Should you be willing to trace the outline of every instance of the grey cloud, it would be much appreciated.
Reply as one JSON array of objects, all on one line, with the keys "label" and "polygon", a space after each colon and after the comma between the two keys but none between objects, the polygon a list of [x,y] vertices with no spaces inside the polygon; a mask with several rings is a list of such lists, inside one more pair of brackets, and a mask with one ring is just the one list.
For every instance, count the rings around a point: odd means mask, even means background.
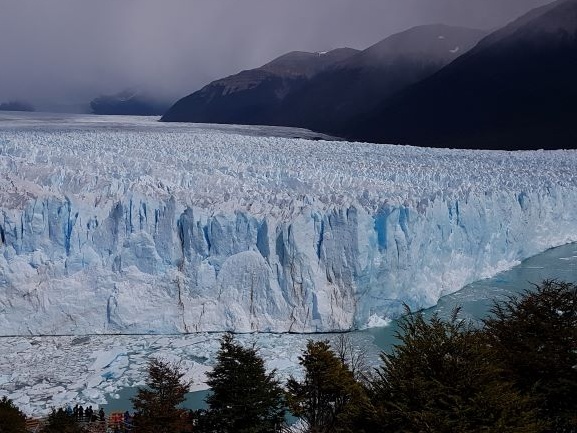
[{"label": "grey cloud", "polygon": [[0,8],[0,100],[25,99],[34,102],[51,103],[87,101],[101,93],[111,93],[133,86],[141,86],[159,94],[175,97],[190,93],[213,79],[260,65],[283,53],[293,50],[319,51],[344,46],[364,48],[391,34],[415,25],[440,22],[479,28],[497,27],[547,0],[167,0],[41,0],[2,0]]}]

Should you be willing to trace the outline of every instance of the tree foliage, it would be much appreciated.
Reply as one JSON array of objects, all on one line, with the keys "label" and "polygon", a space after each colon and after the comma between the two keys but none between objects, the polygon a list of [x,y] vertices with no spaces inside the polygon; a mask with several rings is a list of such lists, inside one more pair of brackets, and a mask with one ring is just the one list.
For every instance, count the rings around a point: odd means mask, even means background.
[{"label": "tree foliage", "polygon": [[541,429],[531,400],[516,392],[512,383],[503,377],[497,365],[492,362],[492,355],[482,331],[471,328],[457,318],[457,309],[450,321],[444,321],[435,315],[428,322],[420,313],[407,315],[400,321],[399,344],[395,345],[391,355],[381,354],[383,365],[378,369],[372,390],[372,397],[380,427],[379,431],[436,432],[535,432]]},{"label": "tree foliage", "polygon": [[148,379],[144,388],[139,388],[137,395],[132,400],[133,406],[135,410],[134,423],[136,430],[140,433],[176,433],[189,429],[187,411],[178,406],[184,402],[186,394],[189,390],[191,382],[183,381],[184,374],[180,369],[178,364],[165,362],[158,359],[151,359],[148,364]]},{"label": "tree foliage", "polygon": [[211,388],[211,393],[206,400],[210,409],[201,415],[198,430],[223,433],[262,433],[278,431],[284,422],[285,409],[284,400],[284,394],[274,371],[267,373],[262,359],[258,354],[255,348],[246,348],[235,342],[232,334],[225,334],[222,339],[220,348],[217,355],[217,362],[213,370],[207,374],[207,383]]},{"label": "tree foliage", "polygon": [[12,401],[5,396],[0,399],[0,432],[5,433],[26,433],[26,417],[18,407]]},{"label": "tree foliage", "polygon": [[368,353],[366,348],[356,346],[349,334],[341,333],[337,337],[331,344],[331,348],[341,361],[351,372],[355,378],[362,383],[366,383],[369,378],[372,369],[370,366],[368,359]]},{"label": "tree foliage", "polygon": [[328,341],[309,341],[303,355],[299,357],[299,362],[306,372],[302,383],[291,377],[287,384],[288,401],[291,412],[302,419],[308,427],[307,431],[312,433],[361,431],[360,425],[354,425],[368,402],[362,386],[355,379],[354,375],[339,356],[333,352]]},{"label": "tree foliage", "polygon": [[573,284],[548,280],[537,286],[534,291],[528,291],[521,297],[513,297],[504,302],[495,304],[492,310],[493,316],[485,321],[485,331],[489,339],[495,359],[502,367],[504,376],[512,379],[519,390],[537,400],[540,410],[540,416],[549,421],[551,430],[559,432],[577,432],[577,286]]}]

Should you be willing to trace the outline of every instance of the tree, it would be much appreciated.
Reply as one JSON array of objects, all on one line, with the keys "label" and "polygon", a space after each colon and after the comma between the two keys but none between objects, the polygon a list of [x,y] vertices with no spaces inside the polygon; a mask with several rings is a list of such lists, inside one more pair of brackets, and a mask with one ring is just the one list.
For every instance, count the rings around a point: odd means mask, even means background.
[{"label": "tree", "polygon": [[367,349],[362,347],[356,347],[349,335],[350,334],[340,333],[330,346],[334,348],[333,350],[341,361],[352,373],[356,380],[363,382],[367,380],[371,373],[371,369],[368,360],[368,356]]},{"label": "tree", "polygon": [[137,395],[132,400],[135,411],[134,420],[135,430],[139,433],[177,433],[188,429],[187,411],[178,407],[184,402],[186,393],[190,390],[191,381],[183,381],[184,374],[180,369],[178,364],[170,363],[153,358],[148,363],[148,377],[145,388],[139,388]]},{"label": "tree", "polygon": [[311,433],[362,431],[360,426],[356,422],[368,402],[362,386],[356,381],[352,372],[332,349],[328,341],[309,341],[303,354],[299,358],[299,363],[305,370],[305,375],[302,383],[291,377],[287,384],[287,388],[289,407],[292,413],[303,420]]},{"label": "tree", "polygon": [[221,340],[216,364],[213,370],[207,374],[207,383],[211,388],[211,393],[206,400],[210,408],[200,416],[198,430],[207,432],[232,433],[261,433],[280,431],[280,427],[284,422],[285,408],[283,391],[276,377],[276,371],[267,373],[262,359],[258,354],[255,348],[246,348],[235,342],[232,334],[225,334]]},{"label": "tree", "polygon": [[67,413],[61,408],[57,410],[53,409],[51,413],[48,417],[47,424],[42,428],[42,433],[85,433],[86,429],[81,426],[77,421],[75,417]]},{"label": "tree", "polygon": [[5,396],[0,399],[0,432],[5,433],[26,433],[26,417],[20,409],[12,401]]},{"label": "tree", "polygon": [[435,315],[427,322],[421,313],[407,315],[400,321],[399,344],[395,345],[390,355],[381,354],[383,365],[379,368],[371,390],[371,397],[376,410],[376,425],[381,426],[375,431],[448,432],[535,432],[542,431],[542,425],[537,421],[536,410],[530,399],[517,392],[510,381],[506,380],[492,358],[492,354],[482,331],[472,328],[456,318],[459,310],[455,310],[450,321],[444,321]]},{"label": "tree", "polygon": [[537,400],[540,410],[540,416],[549,421],[552,431],[561,432],[577,432],[577,286],[569,283],[547,280],[536,286],[536,291],[528,291],[521,297],[511,297],[507,301],[495,304],[492,310],[493,317],[485,321],[485,331],[489,339],[496,362],[500,363],[507,376],[511,377],[519,390]]}]

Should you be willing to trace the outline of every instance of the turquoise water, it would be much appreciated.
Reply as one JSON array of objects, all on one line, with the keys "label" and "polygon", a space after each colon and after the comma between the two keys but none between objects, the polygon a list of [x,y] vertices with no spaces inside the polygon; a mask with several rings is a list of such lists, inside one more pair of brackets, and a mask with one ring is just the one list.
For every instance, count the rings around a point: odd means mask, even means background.
[{"label": "turquoise water", "polygon": [[[449,317],[455,307],[462,307],[459,316],[477,323],[488,315],[494,301],[503,300],[512,295],[516,295],[533,288],[535,284],[547,279],[554,279],[571,282],[577,282],[577,244],[570,244],[551,249],[528,259],[511,269],[498,274],[494,277],[469,284],[459,291],[441,298],[436,306],[425,311],[425,316],[430,317],[433,313],[437,313],[442,317]],[[365,331],[374,337],[374,343],[384,351],[388,352],[397,341],[395,335],[398,330],[398,323],[394,320],[389,327],[381,328],[375,328]]]},{"label": "turquoise water", "polygon": [[[547,279],[554,279],[577,283],[577,244],[569,244],[552,249],[524,261],[510,270],[500,273],[492,278],[475,282],[468,285],[458,292],[441,298],[436,306],[424,312],[427,317],[437,312],[441,317],[449,317],[455,307],[461,307],[460,317],[477,323],[488,315],[494,301],[503,300],[509,296],[519,294],[526,290],[531,290],[535,284]],[[374,340],[374,344],[387,353],[397,341],[395,335],[398,330],[398,323],[394,320],[389,326],[351,333],[350,336],[370,334]],[[106,412],[132,410],[130,399],[136,392],[136,388],[126,388],[119,393],[120,398],[112,401],[107,405],[103,406]],[[209,391],[199,391],[188,394],[184,407],[192,409],[206,408],[204,400]]]},{"label": "turquoise water", "polygon": [[[106,413],[109,414],[112,412],[123,412],[128,411],[132,413],[133,411],[132,405],[130,399],[136,395],[137,388],[125,388],[118,393],[120,398],[118,399],[112,400],[107,404],[102,406]],[[204,400],[210,391],[206,390],[203,390],[201,391],[193,392],[186,394],[186,400],[182,406],[191,409],[205,409],[207,406]]]}]

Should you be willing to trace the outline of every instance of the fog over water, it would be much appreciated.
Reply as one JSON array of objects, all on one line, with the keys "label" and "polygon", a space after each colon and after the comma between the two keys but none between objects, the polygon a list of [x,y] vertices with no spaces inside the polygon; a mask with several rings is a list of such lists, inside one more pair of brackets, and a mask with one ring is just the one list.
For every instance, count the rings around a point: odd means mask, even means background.
[{"label": "fog over water", "polygon": [[323,51],[344,46],[364,48],[393,33],[421,24],[442,23],[489,29],[500,26],[547,0],[236,0],[169,0],[161,2],[149,0],[42,0],[2,0],[0,8],[0,102],[10,99],[26,100],[44,109],[57,108],[67,104],[86,103],[99,94],[117,92],[128,87],[137,87],[167,98],[174,99],[194,91],[214,79],[258,66],[283,53],[294,50]]}]

